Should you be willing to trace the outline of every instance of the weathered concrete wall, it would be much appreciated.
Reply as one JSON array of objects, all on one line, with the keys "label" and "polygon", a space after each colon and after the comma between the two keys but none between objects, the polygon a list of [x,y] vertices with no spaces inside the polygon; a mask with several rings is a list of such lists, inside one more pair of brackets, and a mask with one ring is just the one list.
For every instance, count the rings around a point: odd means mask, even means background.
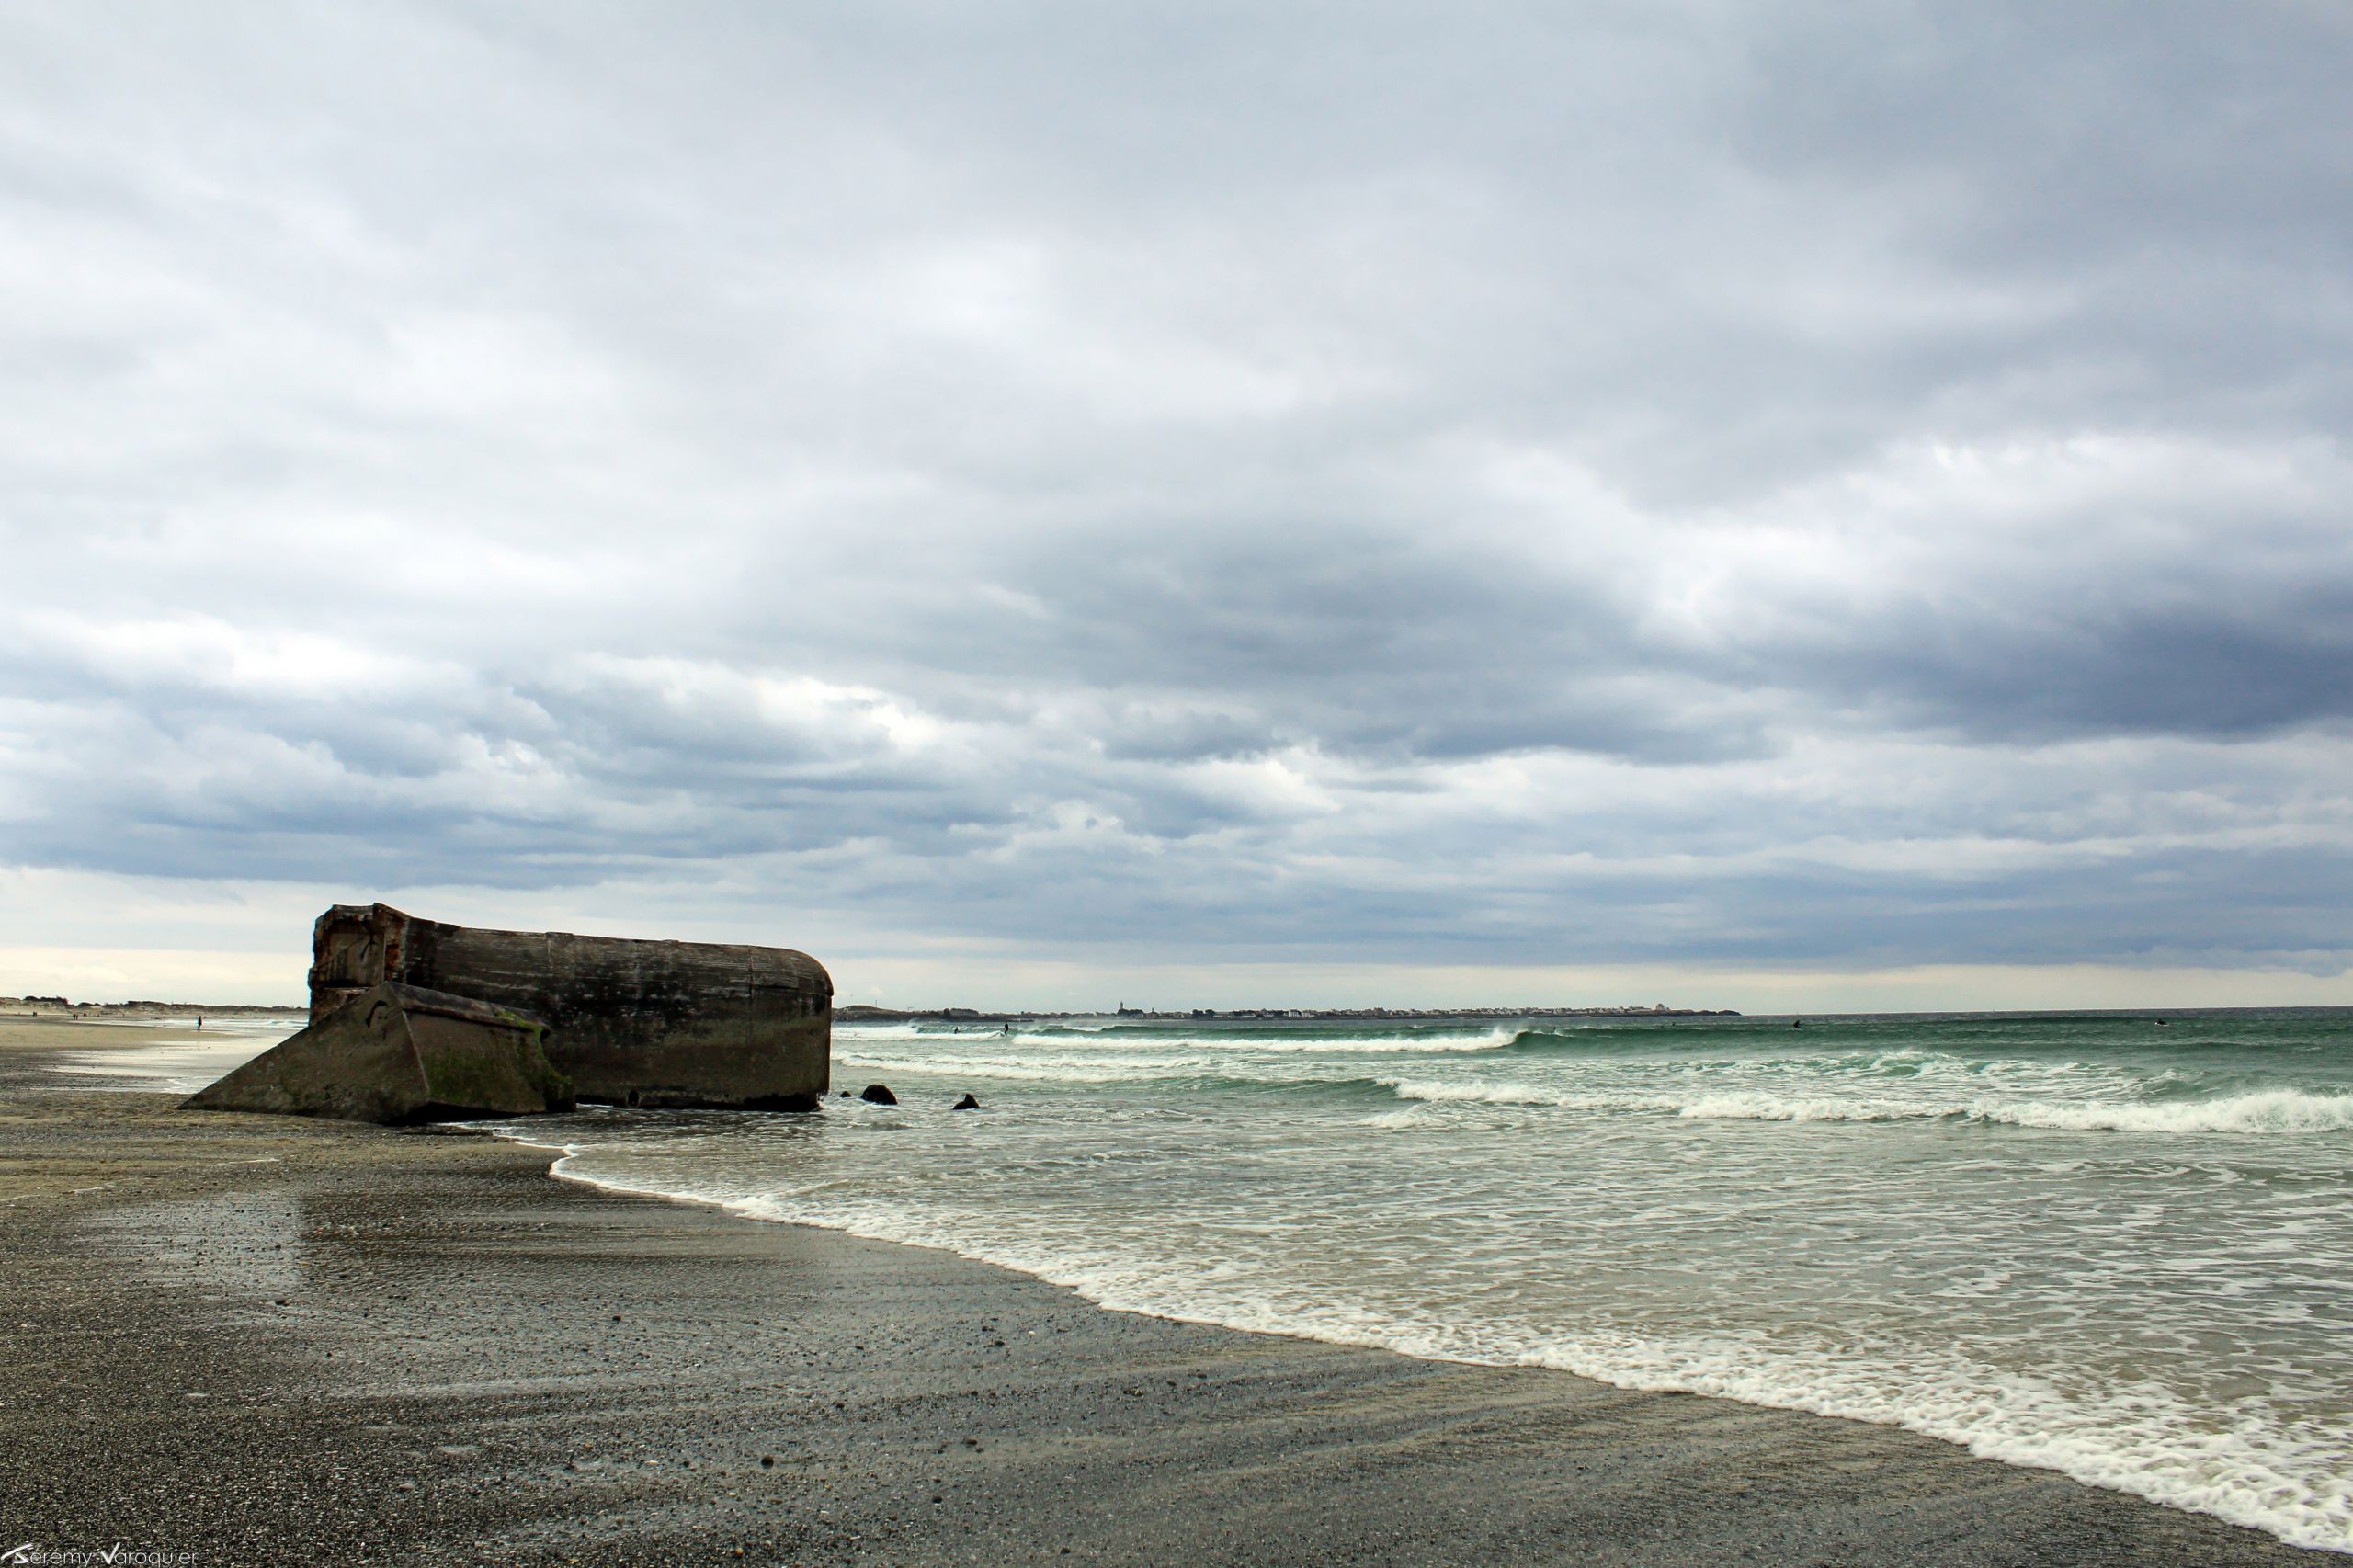
[{"label": "weathered concrete wall", "polygon": [[832,985],[824,969],[806,954],[782,949],[485,930],[421,920],[381,904],[334,906],[316,922],[311,983],[313,1020],[334,1012],[350,996],[385,980],[423,986],[529,1012],[547,1023],[546,1053],[583,1099],[631,1105],[794,1109],[813,1108],[829,1088]]},{"label": "weathered concrete wall", "polygon": [[540,1021],[513,1010],[455,995],[394,983],[382,983],[351,996],[347,1003],[187,1100],[190,1108],[256,1111],[391,1123],[567,1110],[573,1102],[570,1085],[543,1054]]}]

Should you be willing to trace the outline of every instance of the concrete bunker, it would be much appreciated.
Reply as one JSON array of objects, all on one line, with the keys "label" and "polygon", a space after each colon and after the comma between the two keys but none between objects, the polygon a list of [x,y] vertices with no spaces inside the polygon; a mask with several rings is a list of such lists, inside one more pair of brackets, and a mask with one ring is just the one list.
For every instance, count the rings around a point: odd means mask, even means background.
[{"label": "concrete bunker", "polygon": [[[314,924],[309,1028],[197,1096],[191,1104],[249,1109],[301,1108],[256,1103],[233,1085],[290,1048],[305,1062],[357,1040],[351,1032],[323,1033],[357,1001],[392,986],[392,1001],[414,1009],[417,994],[449,998],[542,1027],[537,1038],[546,1063],[579,1100],[652,1107],[801,1110],[815,1108],[829,1086],[832,985],[824,968],[803,952],[763,947],[486,930],[421,919],[382,903],[332,906]],[[483,1037],[477,1056],[505,1051]],[[505,1114],[510,1108],[484,1104],[475,1114]],[[305,1067],[289,1081],[312,1082]]]},{"label": "concrete bunker", "polygon": [[390,1123],[404,1123],[483,1114],[526,1115],[573,1108],[570,1083],[551,1065],[543,1051],[543,1025],[527,1015],[455,995],[396,983],[384,983],[358,994],[350,1003],[229,1074],[185,1102],[191,1108],[254,1110]]}]

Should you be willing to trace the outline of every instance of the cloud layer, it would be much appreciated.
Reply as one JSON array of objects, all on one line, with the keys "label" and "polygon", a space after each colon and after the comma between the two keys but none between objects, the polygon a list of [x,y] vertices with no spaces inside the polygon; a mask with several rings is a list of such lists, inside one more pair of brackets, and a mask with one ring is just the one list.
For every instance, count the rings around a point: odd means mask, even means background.
[{"label": "cloud layer", "polygon": [[2158,964],[2342,971],[2353,948],[2353,25],[2325,6],[1899,7],[1878,13],[1690,3],[1631,6],[764,6],[12,8],[0,31],[0,863],[90,875],[528,894],[660,887],[661,907],[781,940],[852,927],[904,945],[984,939],[1014,957],[1328,963]]}]

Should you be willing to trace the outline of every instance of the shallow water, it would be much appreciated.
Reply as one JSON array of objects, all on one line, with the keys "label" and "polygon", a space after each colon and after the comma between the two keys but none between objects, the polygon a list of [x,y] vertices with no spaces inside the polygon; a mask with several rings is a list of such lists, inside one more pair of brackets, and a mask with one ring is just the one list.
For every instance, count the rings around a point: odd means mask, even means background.
[{"label": "shallow water", "polygon": [[[1908,1426],[2014,1462],[2035,1464],[2340,1551],[2353,1544],[2353,1010],[2168,1015],[1935,1017],[1453,1026],[1096,1025],[997,1034],[869,1026],[835,1031],[835,1083],[890,1082],[900,1108],[834,1100],[820,1117],[599,1110],[511,1129],[571,1149],[565,1174],[617,1187],[718,1200],[750,1213],[949,1248],[1062,1281],[1110,1306],[1450,1358],[1557,1367],[1637,1387],[1673,1388]],[[983,1111],[948,1109],[968,1089]]]},{"label": "shallow water", "polygon": [[[203,1028],[182,1040],[153,1040],[66,1052],[60,1062],[63,1070],[97,1080],[91,1087],[192,1094],[299,1030],[303,1020],[280,1017],[207,1017]],[[195,1029],[196,1015],[91,1023],[93,1028]]]}]

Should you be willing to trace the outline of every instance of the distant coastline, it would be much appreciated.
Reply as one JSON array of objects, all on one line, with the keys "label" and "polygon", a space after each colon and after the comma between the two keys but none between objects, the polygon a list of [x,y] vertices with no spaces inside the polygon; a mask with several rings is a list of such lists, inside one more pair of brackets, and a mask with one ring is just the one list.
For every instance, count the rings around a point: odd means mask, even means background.
[{"label": "distant coastline", "polygon": [[0,1015],[20,1018],[95,1017],[102,1019],[157,1018],[201,1014],[208,1017],[296,1017],[309,1015],[307,1005],[275,1006],[134,1000],[117,1003],[74,1002],[61,996],[0,997]]},{"label": "distant coastline", "polygon": [[1735,1017],[1742,1016],[1733,1009],[1677,1008],[1660,1004],[1647,1006],[1407,1008],[1270,1008],[1150,1010],[1121,1006],[1112,1011],[1047,1012],[1034,1011],[994,1012],[970,1008],[897,1009],[864,1005],[835,1007],[835,1020],[843,1023],[1037,1023],[1107,1017],[1142,1023],[1201,1021],[1336,1022],[1392,1021],[1405,1023],[1439,1021],[1586,1018]]},{"label": "distant coastline", "polygon": [[[1200,1022],[1421,1022],[1572,1018],[1739,1017],[1737,1010],[1672,1007],[1667,1006],[1426,1008],[1257,1008],[1161,1010],[1121,1007],[1111,1010],[1050,1011],[1031,1010],[996,1011],[955,1006],[924,1009],[902,1009],[858,1004],[835,1008],[835,1020],[843,1023],[939,1023],[961,1024],[1049,1023],[1110,1018],[1143,1023]],[[140,999],[115,1003],[75,1002],[61,996],[0,996],[0,1016],[26,1018],[145,1019],[198,1015],[225,1017],[307,1017],[308,1006],[230,1004]]]}]

